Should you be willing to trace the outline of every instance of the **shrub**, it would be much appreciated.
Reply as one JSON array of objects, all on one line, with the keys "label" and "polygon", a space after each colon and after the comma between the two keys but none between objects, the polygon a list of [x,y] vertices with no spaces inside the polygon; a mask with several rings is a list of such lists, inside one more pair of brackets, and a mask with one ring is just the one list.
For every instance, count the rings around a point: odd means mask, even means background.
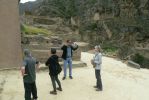
[{"label": "shrub", "polygon": [[36,35],[41,34],[46,35],[50,34],[48,31],[48,30],[40,28],[38,28],[31,26],[25,25],[21,25],[21,32],[29,35]]},{"label": "shrub", "polygon": [[138,54],[135,54],[134,58],[133,56],[133,61],[141,65],[143,64],[144,58],[143,56],[137,53]]}]

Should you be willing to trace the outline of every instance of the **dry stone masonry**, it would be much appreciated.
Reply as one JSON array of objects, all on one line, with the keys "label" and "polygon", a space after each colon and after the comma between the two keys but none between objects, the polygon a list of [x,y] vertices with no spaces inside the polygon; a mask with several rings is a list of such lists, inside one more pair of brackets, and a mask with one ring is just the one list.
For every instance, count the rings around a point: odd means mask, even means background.
[{"label": "dry stone masonry", "polygon": [[21,64],[22,55],[21,52],[21,40],[20,27],[18,5],[18,0],[0,0],[0,69],[5,68],[19,67]]}]

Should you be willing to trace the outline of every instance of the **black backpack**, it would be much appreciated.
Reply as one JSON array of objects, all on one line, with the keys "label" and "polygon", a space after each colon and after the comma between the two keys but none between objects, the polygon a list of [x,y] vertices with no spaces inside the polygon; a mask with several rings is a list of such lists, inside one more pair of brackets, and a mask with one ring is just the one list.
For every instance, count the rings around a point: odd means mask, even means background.
[{"label": "black backpack", "polygon": [[59,62],[56,61],[51,57],[56,64],[56,73],[57,75],[61,73],[62,69],[61,64],[60,66]]}]

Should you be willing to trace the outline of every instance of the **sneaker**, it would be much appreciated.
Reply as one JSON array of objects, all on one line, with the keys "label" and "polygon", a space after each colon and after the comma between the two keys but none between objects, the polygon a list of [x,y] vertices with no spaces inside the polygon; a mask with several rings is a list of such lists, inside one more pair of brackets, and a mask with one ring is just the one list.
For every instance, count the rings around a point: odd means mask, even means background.
[{"label": "sneaker", "polygon": [[67,77],[63,77],[62,80],[65,80],[66,78]]},{"label": "sneaker", "polygon": [[57,92],[55,91],[50,91],[50,94],[57,95]]},{"label": "sneaker", "polygon": [[68,77],[71,79],[73,79],[73,77],[71,76]]},{"label": "sneaker", "polygon": [[57,90],[62,91],[62,88],[57,88]]},{"label": "sneaker", "polygon": [[36,99],[32,98],[31,100],[37,100],[37,97]]},{"label": "sneaker", "polygon": [[104,91],[101,89],[97,88],[96,91]]},{"label": "sneaker", "polygon": [[93,88],[97,88],[97,86],[93,86]]}]

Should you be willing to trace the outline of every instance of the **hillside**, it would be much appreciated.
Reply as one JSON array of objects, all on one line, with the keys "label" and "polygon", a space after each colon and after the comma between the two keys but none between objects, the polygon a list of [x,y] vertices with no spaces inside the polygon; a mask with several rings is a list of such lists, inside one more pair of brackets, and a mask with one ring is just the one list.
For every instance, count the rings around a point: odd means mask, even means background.
[{"label": "hillside", "polygon": [[102,47],[104,52],[109,54],[113,56],[116,56],[124,60],[132,60],[138,63],[143,67],[148,67],[149,65],[149,31],[149,0],[43,0],[39,5],[38,9],[32,9],[32,13],[36,16],[38,16],[59,17],[63,19],[63,25],[66,26],[70,27],[72,31],[78,31],[81,37],[81,41],[89,42],[91,48],[95,45],[100,44]]},{"label": "hillside", "polygon": [[24,3],[20,3],[19,7],[20,11],[20,15],[22,15],[26,12],[30,12],[31,14],[34,10],[38,9],[38,8],[41,4],[43,1],[44,0],[36,0],[36,2],[30,2],[32,1]]}]

